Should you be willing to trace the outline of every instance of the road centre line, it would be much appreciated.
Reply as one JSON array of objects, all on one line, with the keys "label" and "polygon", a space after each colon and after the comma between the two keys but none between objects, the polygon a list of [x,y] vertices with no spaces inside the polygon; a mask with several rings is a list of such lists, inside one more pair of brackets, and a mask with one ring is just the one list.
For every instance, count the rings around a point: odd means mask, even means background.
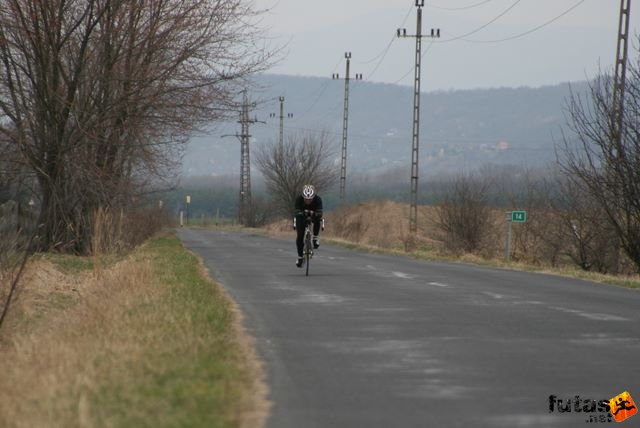
[{"label": "road centre line", "polygon": [[429,282],[428,285],[430,285],[440,287],[449,287],[450,285],[442,283],[436,282]]},{"label": "road centre line", "polygon": [[401,272],[395,271],[393,271],[392,274],[395,277],[403,279],[414,279],[415,277],[415,276]]},{"label": "road centre line", "polygon": [[561,312],[573,314],[578,316],[592,320],[601,321],[631,321],[627,318],[615,315],[600,313],[596,313],[586,312],[578,310],[557,306],[550,306],[549,309],[557,310]]}]

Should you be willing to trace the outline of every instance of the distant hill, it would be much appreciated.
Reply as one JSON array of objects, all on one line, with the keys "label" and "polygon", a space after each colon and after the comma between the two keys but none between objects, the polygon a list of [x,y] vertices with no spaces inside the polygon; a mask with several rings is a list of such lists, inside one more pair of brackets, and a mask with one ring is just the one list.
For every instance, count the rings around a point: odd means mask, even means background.
[{"label": "distant hill", "polygon": [[[470,170],[488,164],[508,164],[526,167],[540,166],[555,160],[554,143],[560,141],[561,129],[566,129],[563,111],[569,94],[569,84],[551,86],[428,92],[421,95],[420,167],[422,176]],[[350,95],[348,153],[348,171],[375,174],[399,168],[409,168],[411,156],[413,89],[409,87],[351,80]],[[279,119],[268,117],[272,114],[279,115],[278,96],[285,95],[285,116],[291,112],[295,117],[285,118],[284,137],[291,134],[328,132],[337,149],[337,157],[342,138],[344,82],[329,79],[265,74],[256,78],[256,88],[249,94],[257,106],[250,116],[266,122],[251,125],[252,149],[278,139]],[[239,174],[240,145],[235,137],[222,138],[221,135],[239,133],[239,123],[219,124],[205,134],[192,137],[183,165],[185,176]],[[580,92],[586,90],[586,82],[572,83],[573,90]]]}]

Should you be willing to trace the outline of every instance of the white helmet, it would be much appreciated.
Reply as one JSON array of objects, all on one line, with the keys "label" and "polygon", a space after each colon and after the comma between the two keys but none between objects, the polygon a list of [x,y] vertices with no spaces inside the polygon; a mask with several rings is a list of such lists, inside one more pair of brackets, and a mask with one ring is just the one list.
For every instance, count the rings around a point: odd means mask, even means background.
[{"label": "white helmet", "polygon": [[315,189],[313,185],[310,185],[308,184],[303,187],[302,195],[304,199],[310,199],[314,198],[315,194]]}]

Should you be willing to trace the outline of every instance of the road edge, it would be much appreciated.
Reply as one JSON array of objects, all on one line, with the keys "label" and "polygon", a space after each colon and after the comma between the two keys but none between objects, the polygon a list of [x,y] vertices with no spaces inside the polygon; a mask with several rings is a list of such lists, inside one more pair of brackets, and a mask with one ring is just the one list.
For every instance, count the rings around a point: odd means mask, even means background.
[{"label": "road edge", "polygon": [[185,249],[191,253],[197,258],[199,267],[203,276],[207,278],[217,287],[221,294],[228,303],[233,314],[233,319],[231,324],[235,340],[239,347],[244,358],[243,362],[251,378],[248,390],[243,398],[242,411],[239,417],[239,428],[265,428],[272,404],[268,397],[270,391],[266,379],[265,363],[259,356],[256,349],[256,339],[248,333],[244,323],[245,317],[239,306],[221,283],[215,279],[199,255],[185,247]]}]

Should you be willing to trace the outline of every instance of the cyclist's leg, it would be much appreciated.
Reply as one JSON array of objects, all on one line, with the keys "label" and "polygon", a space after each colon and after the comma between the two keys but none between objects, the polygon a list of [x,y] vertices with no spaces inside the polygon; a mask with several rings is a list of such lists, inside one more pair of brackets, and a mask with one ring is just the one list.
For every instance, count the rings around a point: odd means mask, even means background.
[{"label": "cyclist's leg", "polygon": [[314,236],[318,236],[319,233],[321,228],[322,218],[323,217],[317,216],[313,218],[313,234]]},{"label": "cyclist's leg", "polygon": [[302,258],[303,254],[304,240],[305,227],[304,226],[304,216],[296,216],[296,223],[297,225],[296,230],[297,234],[296,241],[297,252],[298,258]]},{"label": "cyclist's leg", "polygon": [[320,216],[316,216],[313,220],[313,244],[314,248],[318,248],[319,246],[319,239],[318,237],[321,227],[322,218]]}]

